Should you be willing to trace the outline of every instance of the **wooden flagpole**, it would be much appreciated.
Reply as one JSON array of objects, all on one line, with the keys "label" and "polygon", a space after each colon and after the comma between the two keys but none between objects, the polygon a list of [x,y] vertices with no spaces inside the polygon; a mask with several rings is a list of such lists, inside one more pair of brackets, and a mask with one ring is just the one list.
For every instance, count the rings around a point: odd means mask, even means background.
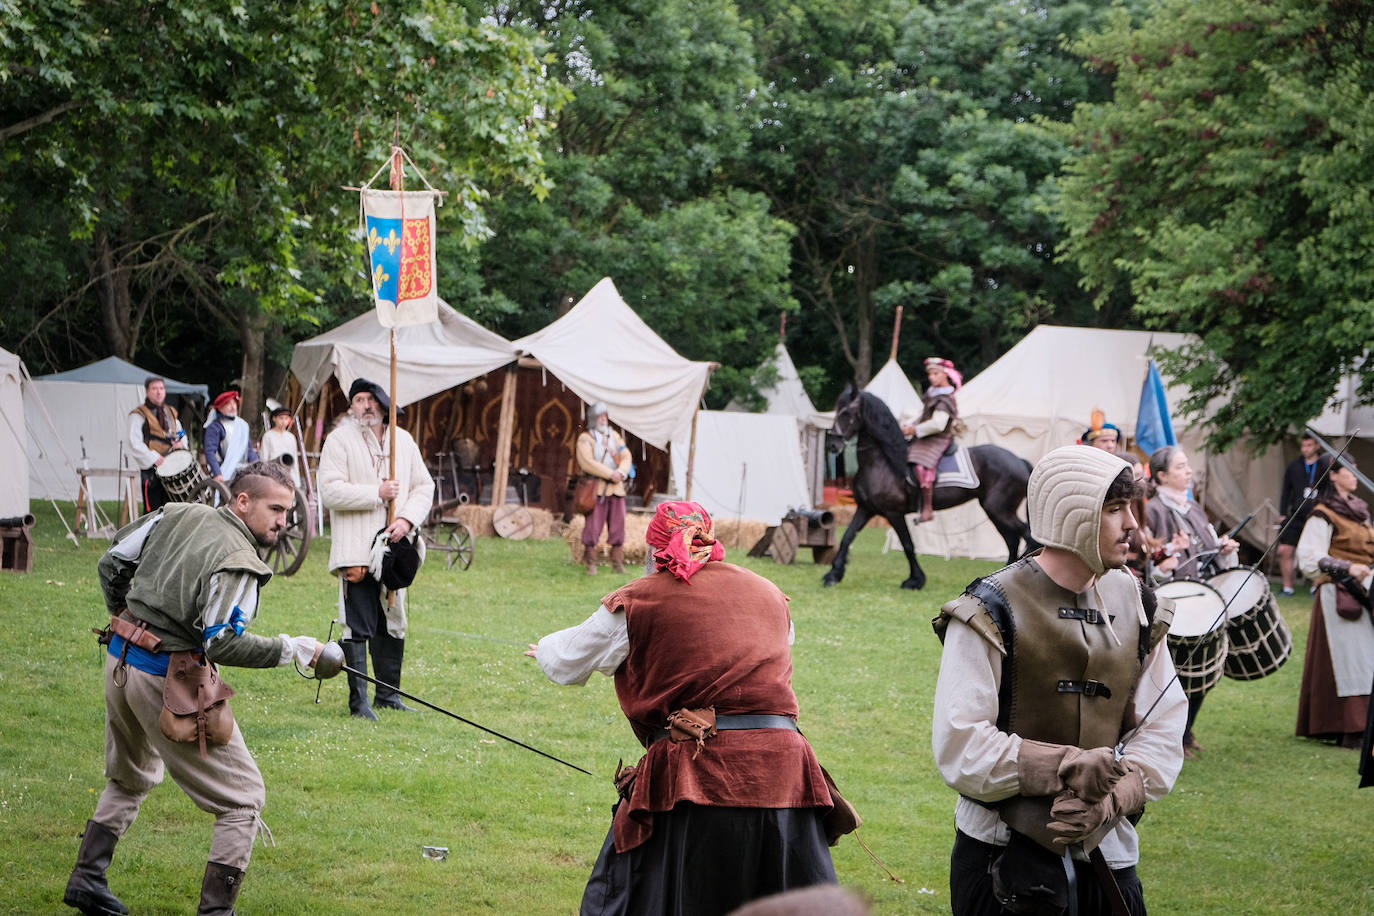
[{"label": "wooden flagpole", "polygon": [[897,356],[901,322],[903,313],[903,306],[899,304],[896,308],[894,324],[891,343],[890,360],[895,362]]},{"label": "wooden flagpole", "polygon": [[[396,333],[394,325],[390,329],[390,362],[388,431],[389,447],[388,480],[396,480],[396,412],[397,366]],[[399,122],[394,130],[390,179],[390,187],[392,191],[404,192],[404,162],[400,144]],[[387,520],[388,528],[394,523],[396,515],[396,500],[393,498],[387,501]],[[388,589],[388,607],[394,608],[396,603],[395,592]],[[405,230],[404,213],[404,202],[402,198],[402,213],[401,226],[403,239]]]}]

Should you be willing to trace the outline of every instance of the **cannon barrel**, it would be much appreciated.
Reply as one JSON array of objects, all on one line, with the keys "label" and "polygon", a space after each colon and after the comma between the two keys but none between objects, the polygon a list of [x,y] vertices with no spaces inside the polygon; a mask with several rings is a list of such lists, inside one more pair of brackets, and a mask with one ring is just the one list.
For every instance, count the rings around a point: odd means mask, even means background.
[{"label": "cannon barrel", "polygon": [[283,453],[275,459],[288,468],[292,467],[295,463],[295,456],[290,453]]},{"label": "cannon barrel", "polygon": [[789,510],[788,517],[805,518],[810,528],[824,528],[833,527],[835,523],[834,513],[829,510],[793,508]]},{"label": "cannon barrel", "polygon": [[22,516],[0,518],[0,528],[26,528],[33,527],[36,522],[35,516],[31,514],[26,514]]}]

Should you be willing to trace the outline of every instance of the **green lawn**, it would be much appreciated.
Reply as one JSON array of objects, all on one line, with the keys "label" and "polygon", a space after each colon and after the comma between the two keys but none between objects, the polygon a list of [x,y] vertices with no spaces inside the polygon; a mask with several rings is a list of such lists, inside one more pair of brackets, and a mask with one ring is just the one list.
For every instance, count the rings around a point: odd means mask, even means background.
[{"label": "green lawn", "polygon": [[[637,759],[640,749],[619,713],[611,680],[596,675],[586,688],[557,688],[521,653],[527,642],[584,618],[621,577],[587,577],[562,542],[479,540],[471,570],[447,572],[439,561],[423,570],[413,593],[404,689],[596,772],[593,779],[430,711],[386,714],[378,724],[348,718],[344,679],[326,682],[317,706],[314,686],[291,670],[229,670],[237,718],[267,780],[265,816],[278,845],[257,849],[238,907],[245,914],[572,914],[608,824],[615,761]],[[954,796],[935,771],[929,749],[931,705],[940,652],[929,625],[940,604],[994,564],[926,558],[929,586],[921,593],[899,591],[906,561],[882,552],[879,531],[860,536],[845,581],[833,590],[820,587],[821,569],[806,562],[787,568],[728,554],[777,582],[791,597],[796,628],[795,677],[803,727],[822,760],[867,819],[861,835],[905,882],[891,883],[850,837],[834,850],[840,882],[872,897],[880,914],[948,912],[947,876]],[[1152,913],[1374,913],[1372,793],[1356,791],[1355,753],[1294,738],[1292,733],[1310,601],[1304,596],[1282,601],[1297,643],[1291,663],[1264,681],[1223,683],[1210,695],[1196,730],[1207,756],[1187,764],[1173,796],[1150,807],[1142,827],[1142,875]],[[40,507],[35,571],[25,577],[0,572],[0,611],[5,639],[0,678],[0,913],[63,914],[61,895],[83,825],[103,784],[102,658],[87,628],[102,623],[95,566],[104,542],[72,546],[50,507]],[[154,791],[115,855],[111,886],[136,913],[186,913],[194,906],[212,823],[169,783]],[[337,589],[325,569],[328,541],[316,540],[301,573],[268,586],[257,632],[327,634]],[[447,861],[422,859],[422,845],[448,846]]]}]

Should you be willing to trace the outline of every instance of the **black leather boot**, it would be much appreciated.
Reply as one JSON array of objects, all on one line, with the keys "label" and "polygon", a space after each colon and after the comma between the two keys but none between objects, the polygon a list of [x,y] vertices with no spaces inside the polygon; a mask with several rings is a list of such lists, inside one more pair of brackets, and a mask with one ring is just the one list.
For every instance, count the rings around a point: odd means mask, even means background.
[{"label": "black leather boot", "polygon": [[64,893],[64,902],[87,916],[125,916],[130,910],[109,890],[106,875],[118,837],[105,825],[89,820],[83,833],[76,864]]},{"label": "black leather boot", "polygon": [[234,916],[234,905],[239,894],[244,876],[244,870],[210,861],[206,866],[197,916]]},{"label": "black leather boot", "polygon": [[[371,649],[374,672],[377,679],[392,687],[400,687],[405,640],[396,638],[386,633],[377,633],[371,641]],[[374,704],[379,707],[407,711],[414,711],[413,707],[408,706],[394,689],[377,685],[375,693]]]},{"label": "black leather boot", "polygon": [[[348,678],[349,686],[349,712],[353,716],[373,721],[378,719],[368,700],[368,682],[362,678],[350,674]],[[347,666],[361,672],[367,672],[367,646],[364,640],[343,640],[340,644],[343,649]]]}]

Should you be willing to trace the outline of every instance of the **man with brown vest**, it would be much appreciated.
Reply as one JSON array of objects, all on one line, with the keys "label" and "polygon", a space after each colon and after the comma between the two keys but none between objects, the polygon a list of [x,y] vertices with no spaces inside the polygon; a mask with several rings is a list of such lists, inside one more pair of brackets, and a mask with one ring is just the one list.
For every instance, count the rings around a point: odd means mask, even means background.
[{"label": "man with brown vest", "polygon": [[1112,898],[1134,916],[1145,914],[1143,890],[1135,869],[1139,851],[1133,818],[1147,802],[1168,794],[1182,766],[1181,737],[1187,706],[1163,638],[1173,611],[1168,601],[1159,603],[1124,567],[1136,522],[1129,506],[1137,484],[1126,462],[1102,450],[1077,444],[1052,451],[1036,466],[1028,485],[1027,508],[1033,535],[1045,548],[971,584],[962,596],[944,605],[933,624],[944,645],[935,701],[932,748],[943,778],[960,794],[955,813],[957,832],[951,860],[951,903],[955,915],[1067,911],[1069,893],[1076,894],[1079,914],[1112,914]]},{"label": "man with brown vest", "polygon": [[145,401],[129,414],[128,437],[131,452],[140,468],[145,513],[165,505],[167,496],[155,469],[163,463],[164,457],[173,449],[185,449],[187,444],[176,409],[166,404],[165,379],[155,376],[145,379]]}]

